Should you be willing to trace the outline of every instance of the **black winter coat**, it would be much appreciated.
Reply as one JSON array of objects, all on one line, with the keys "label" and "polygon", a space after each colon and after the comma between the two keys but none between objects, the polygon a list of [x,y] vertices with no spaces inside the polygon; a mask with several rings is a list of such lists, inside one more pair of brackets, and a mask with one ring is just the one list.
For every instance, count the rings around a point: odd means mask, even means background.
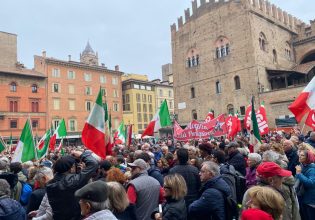
[{"label": "black winter coat", "polygon": [[296,150],[291,149],[289,152],[285,152],[286,155],[289,161],[288,163],[288,167],[287,169],[291,171],[293,176],[295,176],[296,172],[295,166],[296,167],[299,163],[299,157]]},{"label": "black winter coat", "polygon": [[53,211],[53,220],[73,220],[80,219],[80,207],[78,201],[74,196],[75,191],[81,188],[88,183],[89,180],[95,172],[97,170],[98,164],[95,158],[91,156],[91,151],[86,151],[81,155],[81,159],[86,166],[79,174],[63,174],[57,173],[51,181],[47,184],[46,188],[48,199]]},{"label": "black winter coat", "polygon": [[205,184],[201,190],[201,194],[200,198],[192,203],[189,207],[189,215],[191,219],[202,220],[225,220],[225,197],[231,195],[231,190],[229,186],[223,179],[221,176],[216,176],[209,180]]},{"label": "black winter coat", "polygon": [[229,159],[228,157],[227,163],[234,166],[235,170],[242,174],[245,178],[246,174],[246,162],[242,154],[237,151],[229,155]]},{"label": "black winter coat", "polygon": [[30,196],[29,201],[27,205],[27,214],[31,212],[31,211],[38,210],[39,207],[46,192],[46,190],[45,188],[42,188],[34,190]]},{"label": "black winter coat", "polygon": [[[166,204],[165,202],[162,206],[162,219],[165,220],[186,220],[187,218],[187,214],[186,207],[184,199],[178,200],[170,199],[166,199]],[[151,218],[155,220],[154,215],[159,211],[158,208],[151,214]]]},{"label": "black winter coat", "polygon": [[170,169],[170,174],[174,174],[176,173],[182,175],[185,180],[187,187],[187,194],[185,197],[185,202],[187,207],[187,209],[189,205],[199,197],[199,192],[201,185],[199,174],[199,172],[197,168],[191,165],[177,165]]}]

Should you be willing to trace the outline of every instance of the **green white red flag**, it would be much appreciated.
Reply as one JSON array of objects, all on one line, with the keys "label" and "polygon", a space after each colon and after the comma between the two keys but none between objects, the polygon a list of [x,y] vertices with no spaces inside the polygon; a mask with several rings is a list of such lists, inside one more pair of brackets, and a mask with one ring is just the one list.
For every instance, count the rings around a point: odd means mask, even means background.
[{"label": "green white red flag", "polygon": [[6,145],[3,140],[1,136],[0,138],[0,153],[6,149]]},{"label": "green white red flag", "polygon": [[126,143],[126,129],[123,121],[122,120],[118,128],[118,129],[117,133],[118,131],[117,137],[120,141],[121,140],[122,143]]},{"label": "green white red flag", "polygon": [[109,140],[105,136],[105,110],[103,106],[102,95],[102,94],[101,90],[100,90],[97,97],[96,102],[86,122],[82,132],[82,140],[83,144],[97,155],[104,159],[105,159],[106,155],[105,140]]},{"label": "green white red flag", "polygon": [[49,149],[51,150],[55,150],[56,140],[57,139],[63,138],[67,136],[67,133],[64,119],[62,119],[53,134],[51,138],[50,136],[50,140]]},{"label": "green white red flag", "polygon": [[38,159],[40,159],[46,156],[47,152],[48,152],[50,140],[51,130],[49,129],[40,140],[38,143],[37,148],[36,146],[37,154]]},{"label": "green white red flag", "polygon": [[164,100],[161,105],[160,108],[155,115],[146,128],[142,134],[141,138],[147,135],[148,136],[153,136],[154,132],[160,131],[159,130],[160,128],[173,125],[172,124],[171,121],[167,104],[166,100]]},{"label": "green white red flag", "polygon": [[[251,131],[252,129],[251,138],[251,143],[254,147],[254,152],[257,152],[258,148],[261,144],[261,139],[259,131],[258,123],[257,121],[256,114],[251,114]],[[251,112],[255,112],[254,103],[254,95],[252,98]]]},{"label": "green white red flag", "polygon": [[105,102],[103,105],[104,111],[105,117],[104,115],[105,125],[105,143],[106,153],[107,155],[111,155],[112,153],[113,141],[111,135],[112,131],[111,121],[111,115],[109,113],[108,108],[108,104]]},{"label": "green white red flag", "polygon": [[30,161],[34,159],[36,159],[35,148],[35,146],[32,133],[29,119],[27,119],[27,120],[21,134],[20,139],[15,150],[14,154],[12,158],[12,162],[22,162]]}]

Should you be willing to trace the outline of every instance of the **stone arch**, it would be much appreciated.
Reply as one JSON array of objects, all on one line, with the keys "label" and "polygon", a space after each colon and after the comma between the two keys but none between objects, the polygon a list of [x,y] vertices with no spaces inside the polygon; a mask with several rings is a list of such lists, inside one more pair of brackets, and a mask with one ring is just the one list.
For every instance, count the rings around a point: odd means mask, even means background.
[{"label": "stone arch", "polygon": [[313,61],[315,61],[315,48],[312,49],[306,53],[302,56],[299,63],[301,64]]},{"label": "stone arch", "polygon": [[215,53],[216,58],[221,58],[227,56],[230,52],[230,42],[228,38],[224,36],[219,36],[216,40],[214,44],[215,46],[216,55]]},{"label": "stone arch", "polygon": [[266,47],[267,43],[267,40],[266,35],[262,32],[260,32],[259,37],[259,45],[261,50],[266,51],[267,51],[267,45]]},{"label": "stone arch", "polygon": [[187,50],[186,57],[186,67],[190,68],[191,67],[198,66],[199,64],[199,51],[195,48],[189,48],[191,49]]}]

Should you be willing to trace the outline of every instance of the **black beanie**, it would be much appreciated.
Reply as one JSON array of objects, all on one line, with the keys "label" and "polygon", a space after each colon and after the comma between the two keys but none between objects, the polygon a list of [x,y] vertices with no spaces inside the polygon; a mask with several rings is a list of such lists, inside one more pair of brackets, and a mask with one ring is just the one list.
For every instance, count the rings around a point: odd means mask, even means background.
[{"label": "black beanie", "polygon": [[65,156],[64,156],[57,160],[54,166],[54,168],[55,172],[60,173],[64,173],[70,170],[73,165],[75,162],[75,158],[71,156],[67,155]]}]

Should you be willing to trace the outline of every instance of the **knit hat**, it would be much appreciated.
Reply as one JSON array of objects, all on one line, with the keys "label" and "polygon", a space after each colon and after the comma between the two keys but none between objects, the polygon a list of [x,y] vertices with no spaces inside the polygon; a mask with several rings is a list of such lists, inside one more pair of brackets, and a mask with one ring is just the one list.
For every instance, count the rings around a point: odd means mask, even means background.
[{"label": "knit hat", "polygon": [[242,213],[241,219],[244,220],[254,220],[252,219],[259,220],[273,220],[273,217],[268,213],[258,209],[246,209],[248,210],[244,210]]},{"label": "knit hat", "polygon": [[258,174],[259,175],[265,178],[271,177],[275,176],[288,177],[292,175],[292,172],[281,168],[279,165],[273,162],[264,162],[259,165],[256,170]]},{"label": "knit hat", "polygon": [[75,162],[75,158],[69,155],[65,155],[67,156],[64,156],[57,160],[54,166],[54,168],[55,172],[60,173],[64,173],[70,170],[73,165]]},{"label": "knit hat", "polygon": [[107,184],[103,181],[96,181],[88,184],[83,187],[75,192],[75,197],[79,198],[77,199],[81,199],[88,200],[94,202],[103,202],[107,200],[108,196],[108,188]]}]

